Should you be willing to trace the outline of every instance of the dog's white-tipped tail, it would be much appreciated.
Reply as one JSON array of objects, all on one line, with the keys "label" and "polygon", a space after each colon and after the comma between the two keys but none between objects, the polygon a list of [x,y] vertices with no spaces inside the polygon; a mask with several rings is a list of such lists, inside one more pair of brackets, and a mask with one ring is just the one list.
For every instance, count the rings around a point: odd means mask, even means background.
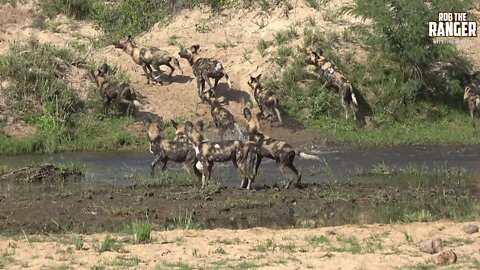
[{"label": "dog's white-tipped tail", "polygon": [[144,105],[139,102],[138,100],[134,100],[133,102],[135,107],[140,109],[143,108]]},{"label": "dog's white-tipped tail", "polygon": [[228,84],[229,88],[229,90],[232,89],[233,86],[231,80],[230,82],[229,76],[225,73],[224,72],[224,76]]},{"label": "dog's white-tipped tail", "polygon": [[353,91],[352,90],[351,94],[352,102],[356,105],[354,106],[358,106],[358,103],[355,95]]},{"label": "dog's white-tipped tail", "polygon": [[311,160],[321,160],[320,157],[313,155],[307,154],[303,152],[299,152],[299,156],[304,159]]},{"label": "dog's white-tipped tail", "polygon": [[201,162],[198,161],[195,165],[196,167],[199,171],[203,171],[203,164],[202,166]]},{"label": "dog's white-tipped tail", "polygon": [[279,109],[278,108],[274,108],[275,111],[277,115],[279,123],[282,124],[283,124],[282,118],[281,118]]}]

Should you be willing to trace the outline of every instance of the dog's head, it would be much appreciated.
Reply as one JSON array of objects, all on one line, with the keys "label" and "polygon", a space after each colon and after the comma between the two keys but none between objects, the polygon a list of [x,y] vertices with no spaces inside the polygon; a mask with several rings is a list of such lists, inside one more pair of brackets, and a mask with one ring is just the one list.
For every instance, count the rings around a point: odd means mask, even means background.
[{"label": "dog's head", "polygon": [[323,56],[323,52],[321,49],[317,51],[319,52],[313,51],[310,52],[305,60],[305,63],[309,65],[313,65],[317,66],[324,62],[325,62],[326,58]]},{"label": "dog's head", "polygon": [[152,119],[147,119],[146,124],[147,133],[151,142],[155,140],[161,136],[161,133],[163,120],[161,117],[155,121],[152,121]]},{"label": "dog's head", "polygon": [[249,77],[249,79],[247,83],[253,90],[257,89],[260,85],[260,79],[262,75],[263,74],[260,74],[255,77],[254,78],[251,74]]},{"label": "dog's head", "polygon": [[203,135],[202,134],[204,125],[203,121],[200,120],[195,123],[195,125],[190,121],[186,121],[184,125],[185,134],[190,141],[196,146],[198,146],[203,139]]},{"label": "dog's head", "polygon": [[195,44],[190,47],[190,48],[182,50],[178,54],[180,57],[185,59],[191,63],[194,59],[197,54],[198,56],[198,52],[200,48],[200,46],[199,44]]},{"label": "dog's head", "polygon": [[108,64],[104,63],[103,65],[98,68],[94,71],[93,71],[91,75],[92,75],[94,79],[98,86],[99,86],[106,80],[106,76],[109,70],[109,68]]},{"label": "dog's head", "polygon": [[133,45],[133,40],[131,35],[129,35],[117,41],[114,41],[112,44],[117,48],[125,50],[129,45]]},{"label": "dog's head", "polygon": [[472,94],[473,94],[474,90],[474,86],[471,84],[467,84],[464,89],[464,101],[467,101]]},{"label": "dog's head", "polygon": [[254,115],[252,113],[250,109],[246,107],[243,110],[243,114],[247,122],[247,130],[250,135],[253,134],[258,133],[260,125],[259,124],[259,119],[261,114],[260,112]]},{"label": "dog's head", "polygon": [[184,125],[180,125],[175,121],[172,118],[171,123],[172,125],[175,130],[175,140],[177,140],[181,139],[186,138],[186,137],[184,129]]}]

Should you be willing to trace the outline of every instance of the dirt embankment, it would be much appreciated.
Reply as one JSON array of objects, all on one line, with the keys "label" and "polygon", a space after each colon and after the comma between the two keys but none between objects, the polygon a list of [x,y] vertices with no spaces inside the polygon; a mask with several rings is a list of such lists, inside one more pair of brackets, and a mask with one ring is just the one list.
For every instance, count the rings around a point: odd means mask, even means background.
[{"label": "dirt embankment", "polygon": [[[289,42],[294,47],[302,43],[303,29],[314,22],[316,28],[325,32],[343,32],[348,26],[360,21],[350,16],[340,14],[341,7],[352,4],[352,0],[333,0],[324,2],[318,10],[308,7],[305,1],[295,1],[289,15],[285,16],[284,9],[281,5],[268,13],[257,9],[252,10],[228,9],[215,14],[206,9],[184,10],[166,26],[158,24],[145,33],[134,38],[139,45],[147,47],[154,46],[164,49],[177,58],[180,45],[185,46],[201,44],[201,56],[218,58],[223,64],[235,86],[229,92],[224,81],[220,83],[218,94],[227,98],[230,102],[227,107],[234,115],[240,125],[245,125],[241,110],[246,106],[256,106],[247,83],[248,75],[261,73],[266,77],[274,76],[283,69],[273,64],[271,60],[277,46],[269,46],[262,56],[256,46],[260,40],[272,41],[278,32],[294,28],[299,36]],[[198,103],[196,84],[190,67],[184,59],[179,60],[185,74],[176,71],[171,84],[164,86],[146,84],[146,79],[140,66],[136,65],[127,54],[110,46],[94,52],[91,48],[92,41],[102,33],[98,28],[88,23],[69,20],[62,15],[50,21],[39,16],[38,7],[31,1],[24,1],[15,7],[7,4],[0,7],[0,53],[6,53],[11,44],[19,41],[34,40],[41,43],[50,43],[56,46],[69,48],[76,51],[87,48],[85,57],[100,64],[104,61],[126,72],[133,86],[145,99],[146,105],[144,111],[162,116],[166,120],[174,118],[195,119],[201,118],[211,123],[208,105]],[[74,69],[66,76],[71,86],[78,91],[81,99],[87,99],[89,94],[84,90],[94,86],[81,71]],[[316,137],[304,131],[295,132],[300,129],[298,125],[288,120],[285,129],[265,127],[267,132],[288,140],[300,137],[311,138]],[[476,52],[480,46],[480,35],[475,38],[462,40],[458,45],[459,49],[471,58],[475,68],[479,69],[480,57]],[[358,61],[365,59],[365,55],[357,45],[345,43],[339,50],[339,54],[354,50],[353,57]],[[14,115],[10,115],[6,126],[15,125]],[[17,136],[21,128],[13,128],[11,136]],[[34,129],[29,133],[35,133]]]}]

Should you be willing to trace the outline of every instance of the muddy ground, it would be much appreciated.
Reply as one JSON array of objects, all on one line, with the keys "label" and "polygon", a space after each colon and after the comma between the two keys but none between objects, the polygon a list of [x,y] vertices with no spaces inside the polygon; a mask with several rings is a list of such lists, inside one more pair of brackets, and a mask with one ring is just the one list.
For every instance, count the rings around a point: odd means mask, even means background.
[{"label": "muddy ground", "polygon": [[181,176],[168,174],[153,178],[133,179],[130,185],[99,184],[86,179],[73,182],[20,184],[6,180],[0,181],[0,230],[2,234],[66,232],[75,231],[80,232],[119,231],[136,220],[149,220],[159,229],[182,227],[182,223],[189,222],[202,229],[226,228],[233,229],[242,229],[260,226],[274,228],[311,227],[357,223],[429,221],[443,218],[464,219],[475,218],[479,188],[464,177],[446,178],[436,176],[424,177],[403,176],[399,177],[386,176],[361,178],[345,183],[328,182],[321,184],[304,184],[300,187],[285,190],[280,186],[268,186],[257,184],[256,190],[247,191],[236,188],[227,188],[211,183],[205,190],[200,190],[198,183]]}]

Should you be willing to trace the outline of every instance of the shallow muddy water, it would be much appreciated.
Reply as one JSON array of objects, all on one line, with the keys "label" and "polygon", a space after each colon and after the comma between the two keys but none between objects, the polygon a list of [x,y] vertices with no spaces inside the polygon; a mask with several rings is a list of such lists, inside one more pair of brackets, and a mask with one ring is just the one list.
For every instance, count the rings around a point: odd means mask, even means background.
[{"label": "shallow muddy water", "polygon": [[[212,185],[202,190],[196,182],[192,183],[184,174],[166,173],[154,178],[149,177],[149,164],[153,158],[150,153],[69,153],[52,155],[6,156],[0,158],[0,163],[19,168],[34,163],[64,163],[75,162],[85,165],[86,179],[79,181],[60,181],[26,184],[16,181],[0,181],[0,231],[7,233],[19,233],[21,228],[33,233],[80,231],[91,232],[110,230],[120,230],[133,221],[147,219],[161,228],[175,228],[192,219],[200,228],[234,228],[266,227],[281,228],[329,226],[357,223],[379,223],[425,221],[440,219],[477,219],[480,205],[477,199],[480,192],[478,147],[435,147],[405,147],[394,149],[355,150],[335,149],[306,150],[325,158],[322,162],[297,159],[295,163],[303,172],[303,183],[317,183],[287,190],[274,186],[283,182],[283,178],[272,161],[263,162],[253,191],[230,187],[240,185],[238,174],[230,163],[215,165],[213,180],[228,188]],[[168,172],[183,170],[179,164],[167,164]],[[397,173],[389,168],[404,168]],[[411,164],[420,167],[420,171],[411,168]],[[447,170],[459,167],[463,170]]]},{"label": "shallow muddy water", "polygon": [[[303,183],[318,183],[334,179],[338,181],[348,181],[357,170],[370,170],[380,164],[390,167],[403,167],[411,165],[428,170],[433,169],[463,168],[472,173],[478,173],[480,169],[480,146],[458,147],[435,147],[407,146],[399,148],[375,149],[314,149],[299,148],[322,157],[322,161],[303,160],[297,157],[294,164],[303,172]],[[66,163],[73,162],[85,165],[87,175],[95,183],[126,185],[132,184],[131,176],[142,174],[148,177],[150,170],[149,165],[153,158],[149,151],[144,152],[100,153],[66,153],[50,155],[34,155],[0,156],[0,163],[15,168],[21,167],[35,163]],[[233,167],[231,162],[214,164],[213,177],[224,186],[237,186],[240,180],[238,173]],[[256,182],[257,185],[281,183],[285,179],[278,170],[272,160],[264,159],[260,167]],[[183,166],[170,161],[167,166],[167,170],[181,170]],[[156,166],[156,172],[160,173],[160,166]]]}]

